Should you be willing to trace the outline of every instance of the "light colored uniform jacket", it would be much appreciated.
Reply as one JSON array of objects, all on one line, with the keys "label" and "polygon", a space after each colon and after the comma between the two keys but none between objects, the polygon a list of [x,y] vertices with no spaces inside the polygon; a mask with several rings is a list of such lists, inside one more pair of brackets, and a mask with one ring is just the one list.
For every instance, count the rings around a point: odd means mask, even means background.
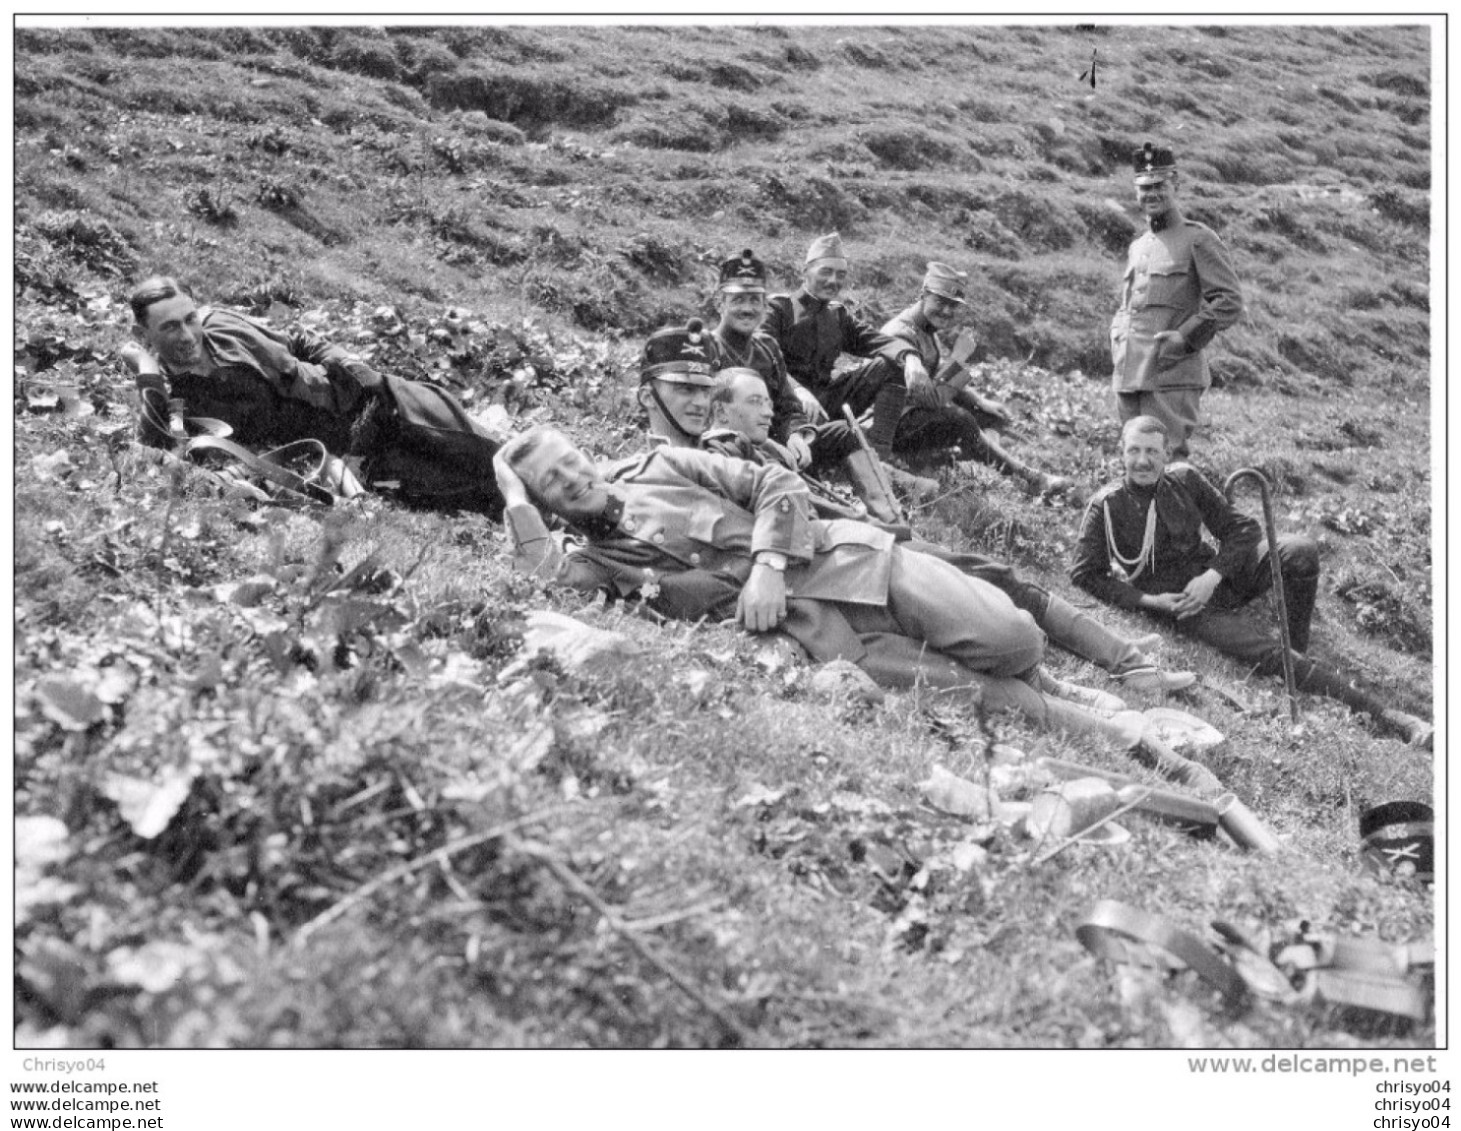
[{"label": "light colored uniform jacket", "polygon": [[[1218,332],[1235,323],[1244,311],[1240,288],[1223,243],[1213,231],[1201,223],[1183,218],[1139,237],[1130,246],[1119,309],[1111,325],[1113,388],[1120,394],[1170,388],[1208,388],[1212,380],[1204,350]],[[1187,341],[1187,354],[1181,357],[1159,356],[1148,365],[1155,348],[1154,334],[1168,330],[1179,330]]]}]

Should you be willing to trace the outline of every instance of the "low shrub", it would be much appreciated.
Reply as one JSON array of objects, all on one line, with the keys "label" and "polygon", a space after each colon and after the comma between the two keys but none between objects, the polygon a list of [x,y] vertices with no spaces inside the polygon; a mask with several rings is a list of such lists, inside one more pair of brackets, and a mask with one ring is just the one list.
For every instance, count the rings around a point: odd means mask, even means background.
[{"label": "low shrub", "polygon": [[621,109],[639,100],[634,93],[619,87],[579,82],[540,75],[474,70],[433,74],[427,79],[426,92],[431,105],[444,109],[480,110],[492,117],[531,129],[553,125],[604,127],[613,123]]},{"label": "low shrub", "polygon": [[328,63],[334,68],[388,81],[396,81],[401,75],[401,68],[392,42],[382,34],[378,38],[343,32],[336,39],[329,52]]},{"label": "low shrub", "polygon": [[979,252],[1000,258],[1014,260],[1023,258],[1028,251],[1020,237],[1003,224],[994,213],[984,208],[961,211],[949,229],[959,236],[965,246]]},{"label": "low shrub", "polygon": [[1425,79],[1409,72],[1392,69],[1388,69],[1366,76],[1366,80],[1376,87],[1407,97],[1424,100],[1429,99],[1429,85]]},{"label": "low shrub", "polygon": [[64,255],[89,269],[105,275],[124,276],[134,271],[138,261],[131,241],[104,219],[73,211],[43,211],[31,221],[31,227]]},{"label": "low shrub", "polygon": [[711,85],[725,89],[746,92],[753,92],[764,86],[764,80],[755,70],[740,63],[725,61],[712,63],[705,68],[705,75]]},{"label": "low shrub", "polygon": [[224,228],[237,224],[238,214],[227,191],[221,188],[213,188],[202,186],[186,198],[185,206],[189,212],[202,218],[208,222]]},{"label": "low shrub", "polygon": [[1099,203],[1076,202],[1075,211],[1085,225],[1089,238],[1110,254],[1124,255],[1139,231],[1138,227],[1121,207],[1107,200]]},{"label": "low shrub", "polygon": [[1075,210],[1064,202],[1015,188],[1000,194],[988,204],[989,208],[1007,228],[1033,249],[1039,251],[1061,251],[1077,246],[1085,235],[1085,229],[1079,220],[1068,215]]},{"label": "low shrub", "polygon": [[1374,190],[1369,194],[1368,201],[1381,215],[1390,220],[1419,228],[1423,233],[1430,230],[1430,200],[1428,194],[1408,192],[1397,186],[1391,185]]}]

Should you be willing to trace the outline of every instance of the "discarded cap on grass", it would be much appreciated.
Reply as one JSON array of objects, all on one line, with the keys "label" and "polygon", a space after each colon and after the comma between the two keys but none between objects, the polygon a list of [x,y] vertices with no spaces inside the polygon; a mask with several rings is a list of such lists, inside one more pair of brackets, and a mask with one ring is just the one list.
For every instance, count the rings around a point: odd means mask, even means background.
[{"label": "discarded cap on grass", "polygon": [[1038,794],[1024,820],[1027,834],[1038,840],[1062,840],[1075,836],[1084,842],[1106,845],[1115,845],[1129,840],[1131,833],[1110,821],[1087,833],[1090,826],[1114,813],[1123,803],[1109,781],[1096,777],[1088,777],[1062,783]]},{"label": "discarded cap on grass", "polygon": [[1416,801],[1392,801],[1371,808],[1361,815],[1359,823],[1365,862],[1374,870],[1396,871],[1407,864],[1413,867],[1416,878],[1428,882],[1433,879],[1433,856],[1434,850],[1433,811],[1429,805]]},{"label": "discarded cap on grass", "polygon": [[1229,793],[1215,799],[1213,804],[1217,812],[1219,825],[1239,847],[1267,855],[1277,854],[1282,848],[1282,843],[1235,794]]}]

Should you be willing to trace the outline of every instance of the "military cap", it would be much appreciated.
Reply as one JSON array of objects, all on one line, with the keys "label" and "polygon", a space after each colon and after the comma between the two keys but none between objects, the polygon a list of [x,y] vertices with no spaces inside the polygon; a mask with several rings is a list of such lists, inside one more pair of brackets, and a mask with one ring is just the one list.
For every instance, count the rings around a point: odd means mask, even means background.
[{"label": "military cap", "polygon": [[667,327],[653,333],[645,343],[641,359],[640,384],[655,380],[678,384],[708,386],[714,385],[709,338],[702,320],[695,318],[682,327]]},{"label": "military cap", "polygon": [[834,232],[820,237],[812,241],[808,249],[805,262],[809,264],[817,260],[825,258],[846,258],[839,233]]},{"label": "military cap", "polygon": [[962,304],[966,303],[965,295],[967,290],[968,273],[958,270],[947,264],[936,262],[929,262],[923,284],[924,290]]},{"label": "military cap", "polygon": [[737,256],[726,260],[721,263],[719,271],[719,289],[727,293],[764,293],[766,289],[766,271],[764,263],[754,256],[750,249],[745,249]]},{"label": "military cap", "polygon": [[1136,185],[1147,185],[1161,182],[1176,172],[1175,161],[1172,149],[1147,142],[1133,153],[1134,180]]}]

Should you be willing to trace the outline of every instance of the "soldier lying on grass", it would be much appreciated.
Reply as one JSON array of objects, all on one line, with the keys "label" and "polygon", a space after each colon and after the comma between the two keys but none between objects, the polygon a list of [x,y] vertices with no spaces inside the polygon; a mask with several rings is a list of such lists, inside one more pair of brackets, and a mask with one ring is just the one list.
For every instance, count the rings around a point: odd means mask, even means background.
[{"label": "soldier lying on grass", "polygon": [[137,438],[148,445],[172,446],[185,436],[186,417],[212,418],[230,426],[232,439],[250,449],[266,449],[315,439],[334,457],[358,456],[367,486],[391,485],[408,504],[499,514],[502,505],[489,469],[498,444],[447,391],[378,372],[339,346],[299,327],[285,334],[253,319],[227,310],[197,306],[188,288],[173,277],[153,277],[140,284],[129,298],[139,342],[124,346],[121,358],[136,373],[141,409]]},{"label": "soldier lying on grass", "polygon": [[[1020,577],[1013,567],[972,552],[956,552],[925,541],[913,540],[901,543],[907,548],[943,559],[967,575],[987,581],[1008,595],[1017,607],[1029,612],[1050,641],[1107,670],[1127,687],[1142,690],[1176,690],[1196,682],[1192,672],[1161,672],[1141,650],[1143,642],[1130,642],[1058,596]],[[717,454],[796,469],[793,453],[769,437],[771,401],[759,374],[749,369],[728,369],[716,375],[716,386],[712,394],[710,427],[699,439],[699,447]],[[814,511],[822,517],[847,516],[847,506],[816,479],[805,477]]]},{"label": "soldier lying on grass", "polygon": [[[1127,747],[1147,742],[1144,716],[1133,711],[1088,708],[1059,697],[1063,685],[1042,675],[1044,637],[1030,616],[990,583],[965,575],[945,561],[895,543],[892,535],[861,522],[816,520],[806,486],[795,473],[773,464],[758,465],[690,449],[662,447],[601,470],[562,433],[543,426],[508,442],[495,459],[517,569],[589,592],[605,591],[615,598],[643,596],[656,612],[685,619],[734,616],[749,632],[785,631],[816,660],[850,659],[885,687],[906,688],[919,684],[975,695],[992,709],[1014,708],[1042,725],[1111,737]],[[561,545],[551,536],[538,508],[565,521],[583,537],[577,544]]]},{"label": "soldier lying on grass", "polygon": [[[1185,463],[1169,463],[1168,436],[1160,419],[1137,415],[1122,428],[1122,454],[1125,476],[1096,492],[1085,510],[1071,572],[1072,582],[1118,608],[1143,610],[1182,634],[1201,640],[1266,675],[1283,670],[1283,648],[1277,632],[1259,625],[1239,610],[1272,586],[1269,548],[1257,522],[1236,510],[1197,470]],[[1357,679],[1305,655],[1319,583],[1318,547],[1308,538],[1285,536],[1278,545],[1297,688],[1335,698],[1415,744],[1430,747],[1434,732],[1429,722],[1390,707]],[[1202,539],[1204,527],[1218,543],[1216,551]]]}]

